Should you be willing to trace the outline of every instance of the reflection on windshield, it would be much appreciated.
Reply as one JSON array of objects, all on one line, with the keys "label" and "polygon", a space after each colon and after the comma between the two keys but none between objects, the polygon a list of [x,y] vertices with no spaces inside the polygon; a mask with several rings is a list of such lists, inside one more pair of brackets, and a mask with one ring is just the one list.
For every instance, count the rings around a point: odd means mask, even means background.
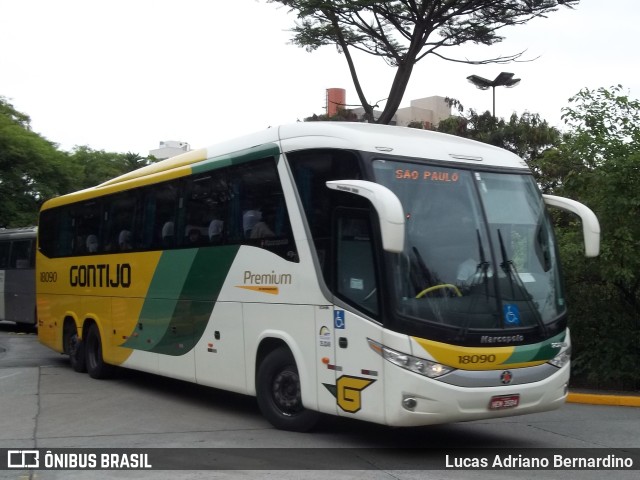
[{"label": "reflection on windshield", "polygon": [[406,244],[403,254],[392,256],[397,313],[413,319],[457,327],[464,331],[472,329],[516,328],[538,326],[542,329],[564,311],[564,301],[560,286],[554,241],[541,197],[531,175],[482,172],[376,159],[374,166],[376,181],[390,188],[400,198],[406,213]]}]

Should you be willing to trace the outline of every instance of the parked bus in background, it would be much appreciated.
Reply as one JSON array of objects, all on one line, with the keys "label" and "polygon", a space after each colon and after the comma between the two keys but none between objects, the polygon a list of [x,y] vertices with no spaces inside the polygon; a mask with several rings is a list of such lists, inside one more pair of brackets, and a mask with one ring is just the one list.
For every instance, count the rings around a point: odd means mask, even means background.
[{"label": "parked bus in background", "polygon": [[103,379],[116,365],[255,396],[263,415],[278,428],[301,431],[311,428],[321,412],[395,426],[410,426],[510,416],[559,408],[567,396],[571,346],[558,255],[545,203],[576,213],[582,218],[587,257],[598,255],[599,223],[589,208],[568,199],[542,195],[524,161],[505,150],[448,135],[400,127],[351,123],[319,122],[283,126],[187,153],[143,168],[91,188],[48,201],[41,210],[37,260],[39,341],[70,356],[73,368]]},{"label": "parked bus in background", "polygon": [[37,230],[35,226],[24,228],[0,229],[0,320],[15,322],[22,325],[34,326],[36,322],[35,299],[35,250]]}]

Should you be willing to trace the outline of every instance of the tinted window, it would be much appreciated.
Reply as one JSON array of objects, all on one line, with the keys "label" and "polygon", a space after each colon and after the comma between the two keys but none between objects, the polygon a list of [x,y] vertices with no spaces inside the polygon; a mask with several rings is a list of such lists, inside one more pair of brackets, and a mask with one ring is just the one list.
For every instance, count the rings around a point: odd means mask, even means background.
[{"label": "tinted window", "polygon": [[5,269],[8,267],[9,263],[10,247],[11,243],[9,242],[0,242],[0,269]]},{"label": "tinted window", "polygon": [[246,244],[266,249],[289,260],[297,261],[297,253],[274,157],[210,171],[190,177],[131,190],[89,201],[42,212],[40,222],[40,248],[45,255],[52,257],[118,252],[133,250],[154,250],[236,244]]},{"label": "tinted window", "polygon": [[336,208],[343,206],[357,206],[359,200],[356,196],[338,193],[327,188],[326,182],[332,180],[358,179],[362,178],[357,156],[351,152],[336,150],[309,150],[286,154],[290,164],[312,236],[318,257],[321,264],[326,281],[330,285],[330,262],[326,259],[330,256],[331,248],[332,216]]},{"label": "tinted window", "polygon": [[33,268],[32,255],[32,240],[14,240],[12,243],[10,263],[10,268],[23,269]]}]

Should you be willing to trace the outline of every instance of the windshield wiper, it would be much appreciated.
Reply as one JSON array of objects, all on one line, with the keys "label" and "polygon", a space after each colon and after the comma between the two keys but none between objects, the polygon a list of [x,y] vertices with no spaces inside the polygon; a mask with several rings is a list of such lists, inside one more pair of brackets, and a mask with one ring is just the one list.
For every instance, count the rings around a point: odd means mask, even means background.
[{"label": "windshield wiper", "polygon": [[[486,301],[490,298],[489,291],[489,286],[488,271],[490,264],[487,260],[479,229],[476,229],[477,241],[478,245],[480,262],[477,266],[469,289],[472,290],[474,286],[478,284],[479,274],[481,274],[485,288]],[[464,321],[459,330],[458,334],[461,339],[465,339],[469,329],[473,313],[478,304],[478,300],[477,296],[472,294]]]},{"label": "windshield wiper", "polygon": [[[513,276],[513,270],[515,267],[512,260],[508,258],[506,250],[500,229],[497,229],[500,247],[502,258],[502,262],[500,266],[506,275],[509,279],[510,284],[511,288],[511,295],[515,300],[515,294]],[[525,287],[525,299],[527,293]]]},{"label": "windshield wiper", "polygon": [[480,262],[477,267],[476,274],[482,273],[483,281],[485,288],[485,293],[487,300],[489,297],[488,271],[490,264],[486,259],[485,252],[483,246],[479,229],[476,229],[477,239],[479,251]]},{"label": "windshield wiper", "polygon": [[417,248],[414,246],[411,248],[415,255],[417,262],[417,264],[423,277],[423,278],[427,285],[434,285],[435,283],[430,271],[426,265],[420,253]]},{"label": "windshield wiper", "polygon": [[516,300],[514,285],[519,289],[530,310],[533,314],[545,337],[547,333],[547,329],[535,303],[533,302],[532,297],[526,288],[516,269],[514,262],[508,258],[506,250],[500,229],[497,229],[498,236],[502,258],[502,262],[500,266],[509,280],[511,287],[512,298]]}]

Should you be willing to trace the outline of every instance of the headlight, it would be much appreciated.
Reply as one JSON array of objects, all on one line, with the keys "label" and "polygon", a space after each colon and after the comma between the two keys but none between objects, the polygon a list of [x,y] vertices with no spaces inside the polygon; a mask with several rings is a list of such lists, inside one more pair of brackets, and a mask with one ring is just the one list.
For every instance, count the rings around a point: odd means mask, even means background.
[{"label": "headlight", "polygon": [[561,368],[568,363],[569,363],[571,355],[571,346],[560,353],[550,360],[549,359],[548,363],[558,368]]},{"label": "headlight", "polygon": [[379,354],[385,359],[398,366],[411,371],[430,378],[437,378],[454,370],[453,368],[431,361],[396,351],[370,339],[367,339],[372,350]]}]

